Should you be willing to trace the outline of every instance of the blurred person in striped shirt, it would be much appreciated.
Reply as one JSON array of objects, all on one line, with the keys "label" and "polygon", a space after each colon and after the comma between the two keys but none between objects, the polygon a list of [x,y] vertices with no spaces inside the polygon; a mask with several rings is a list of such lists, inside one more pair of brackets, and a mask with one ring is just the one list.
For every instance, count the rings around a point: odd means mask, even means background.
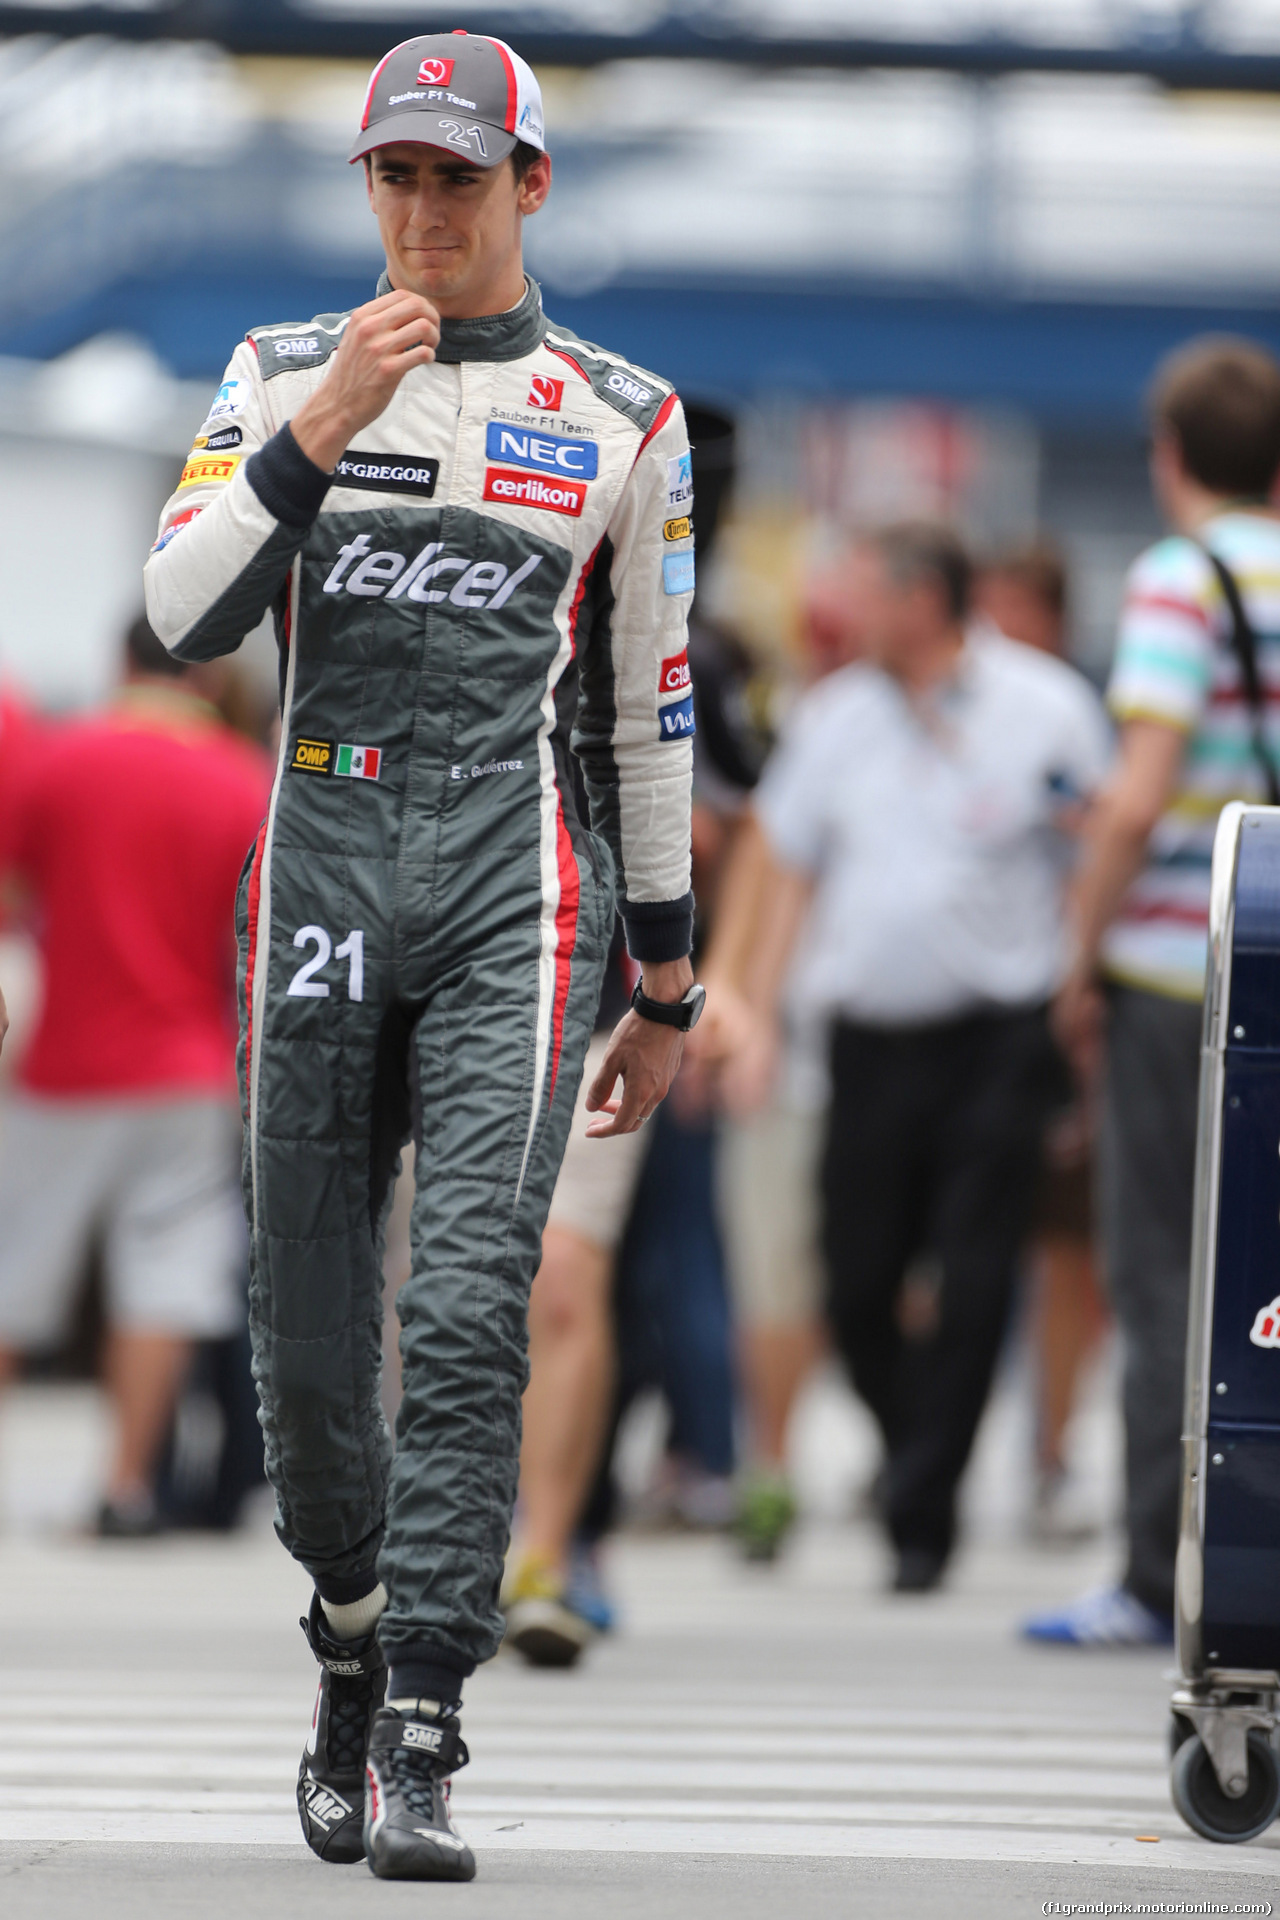
[{"label": "blurred person in striped shirt", "polygon": [[1094,812],[1075,895],[1076,959],[1055,1007],[1059,1036],[1080,1061],[1106,1049],[1098,1194],[1108,1279],[1124,1342],[1128,1559],[1121,1582],[1026,1623],[1029,1637],[1073,1644],[1165,1643],[1171,1640],[1181,1467],[1180,1432],[1190,1257],[1201,1012],[1206,963],[1211,851],[1219,812],[1228,801],[1280,798],[1280,517],[1271,503],[1280,466],[1280,364],[1252,341],[1221,337],[1193,341],[1162,364],[1152,390],[1151,482],[1172,533],[1142,554],[1130,573],[1109,689],[1109,704],[1121,730],[1117,769]]}]

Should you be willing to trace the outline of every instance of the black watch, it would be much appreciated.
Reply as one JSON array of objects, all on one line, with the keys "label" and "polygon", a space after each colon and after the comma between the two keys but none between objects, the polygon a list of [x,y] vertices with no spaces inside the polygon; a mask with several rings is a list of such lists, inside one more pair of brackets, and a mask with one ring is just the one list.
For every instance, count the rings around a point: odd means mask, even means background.
[{"label": "black watch", "polygon": [[643,1018],[688,1032],[696,1025],[702,1013],[706,997],[705,987],[695,983],[679,1001],[672,1003],[657,1001],[644,994],[641,981],[637,981],[631,997],[631,1007]]}]

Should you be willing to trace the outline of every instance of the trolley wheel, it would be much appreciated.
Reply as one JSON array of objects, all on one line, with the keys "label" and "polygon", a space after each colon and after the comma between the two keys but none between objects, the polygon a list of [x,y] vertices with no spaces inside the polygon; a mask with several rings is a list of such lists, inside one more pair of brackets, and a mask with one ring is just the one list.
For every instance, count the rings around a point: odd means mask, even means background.
[{"label": "trolley wheel", "polygon": [[1195,1728],[1193,1722],[1185,1715],[1175,1710],[1171,1712],[1169,1731],[1169,1755],[1171,1762],[1185,1742],[1195,1737]]},{"label": "trolley wheel", "polygon": [[1280,1771],[1274,1746],[1257,1730],[1247,1734],[1248,1784],[1242,1797],[1232,1800],[1222,1790],[1201,1736],[1194,1735],[1179,1746],[1171,1767],[1171,1789],[1174,1806],[1187,1824],[1207,1840],[1222,1843],[1239,1843],[1256,1838],[1269,1827],[1280,1813]]}]

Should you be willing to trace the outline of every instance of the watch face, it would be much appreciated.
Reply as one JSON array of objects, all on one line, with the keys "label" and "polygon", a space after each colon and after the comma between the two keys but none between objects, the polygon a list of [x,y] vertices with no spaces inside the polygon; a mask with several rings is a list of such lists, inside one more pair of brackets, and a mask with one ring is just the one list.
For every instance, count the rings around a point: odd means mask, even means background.
[{"label": "watch face", "polygon": [[706,988],[701,985],[695,985],[685,997],[684,1003],[688,1009],[688,1014],[686,1031],[691,1030],[697,1023],[703,1013],[706,997]]}]

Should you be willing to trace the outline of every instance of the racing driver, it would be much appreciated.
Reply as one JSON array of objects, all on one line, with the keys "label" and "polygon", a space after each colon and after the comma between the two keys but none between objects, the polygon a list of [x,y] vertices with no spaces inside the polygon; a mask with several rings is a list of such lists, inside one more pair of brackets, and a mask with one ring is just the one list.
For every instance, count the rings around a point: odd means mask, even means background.
[{"label": "racing driver", "polygon": [[[246,865],[239,898],[241,1060],[255,1365],[279,1534],[316,1585],[305,1630],[322,1672],[297,1794],[306,1840],[325,1861],[367,1860],[381,1878],[471,1879],[475,1860],[448,1815],[448,1776],[468,1759],[457,1720],[464,1678],[500,1643],[499,1586],[517,1478],[528,1293],[595,1012],[616,909],[643,975],[589,1093],[597,1136],[633,1131],[664,1096],[702,997],[691,976],[689,855],[692,710],[683,658],[693,573],[688,444],[680,405],[669,384],[549,322],[522,264],[522,220],[542,206],[552,181],[535,75],[502,41],[459,33],[411,38],[375,67],[354,146],[387,258],[376,299],[352,311],[255,329],[236,350],[161,525],[146,571],[148,616],[168,648],[191,661],[228,653],[271,607],[282,661],[282,743],[268,815]],[[412,1274],[399,1296],[404,1387],[394,1458],[380,1407],[381,1239],[398,1154],[411,1133],[417,1145]],[[589,791],[589,825],[574,808],[569,730]]]}]

